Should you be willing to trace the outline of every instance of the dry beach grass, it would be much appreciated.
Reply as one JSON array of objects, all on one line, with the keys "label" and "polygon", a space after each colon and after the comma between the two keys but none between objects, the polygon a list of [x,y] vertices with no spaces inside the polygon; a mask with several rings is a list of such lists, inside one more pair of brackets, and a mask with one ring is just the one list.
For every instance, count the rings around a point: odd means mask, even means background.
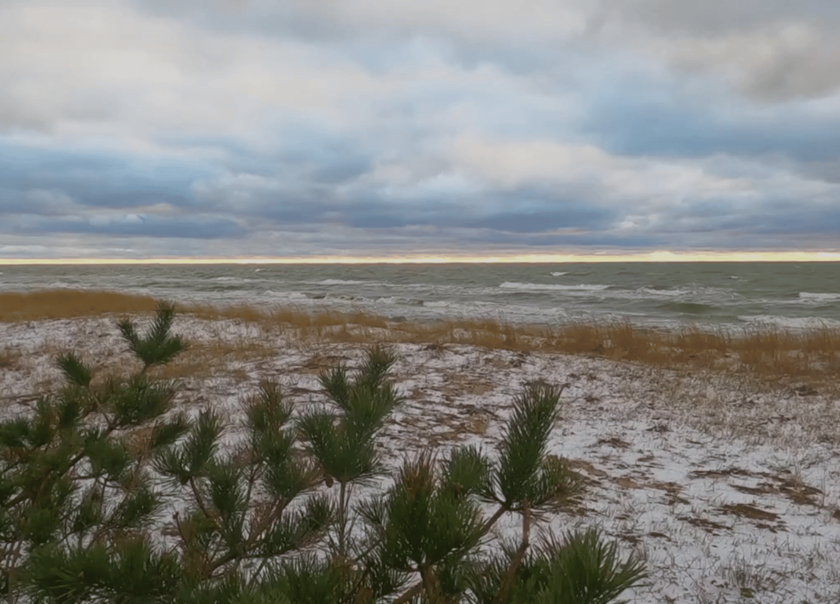
[{"label": "dry beach grass", "polygon": [[[786,330],[774,327],[746,328],[738,332],[719,330],[713,333],[693,326],[674,331],[646,329],[623,322],[593,323],[572,323],[560,326],[511,325],[491,320],[440,321],[428,323],[397,322],[365,313],[310,312],[294,308],[260,308],[245,304],[220,307],[194,304],[181,306],[180,311],[200,319],[242,321],[264,329],[278,329],[300,341],[314,344],[332,342],[357,343],[388,342],[395,343],[462,344],[517,351],[579,354],[673,368],[712,369],[760,376],[764,379],[805,380],[831,386],[840,369],[840,329],[828,326],[800,331]],[[19,321],[37,321],[110,315],[151,313],[157,301],[147,296],[84,290],[55,290],[27,293],[0,293],[0,322]],[[235,354],[256,356],[263,353],[259,342],[240,342]],[[204,349],[193,353],[193,361],[200,354],[202,364],[213,359],[213,350]],[[225,346],[215,351],[219,356],[230,352]],[[0,355],[14,353],[1,346]]]},{"label": "dry beach grass", "polygon": [[[649,584],[626,595],[632,602],[717,603],[753,601],[769,603],[840,602],[840,402],[836,390],[840,334],[831,330],[795,333],[770,330],[729,334],[687,329],[679,333],[653,332],[625,324],[580,324],[554,328],[506,325],[485,321],[417,325],[364,315],[308,314],[299,310],[264,310],[246,306],[223,308],[184,306],[174,329],[190,338],[191,348],[178,362],[157,371],[184,382],[182,405],[195,410],[209,404],[235,414],[243,397],[264,377],[280,379],[285,393],[302,406],[320,401],[317,373],[337,363],[357,364],[367,343],[389,342],[401,358],[395,368],[396,384],[408,399],[387,425],[383,442],[395,464],[405,456],[429,447],[476,443],[493,446],[512,397],[525,383],[537,379],[565,385],[563,419],[555,431],[550,453],[568,461],[590,487],[584,504],[572,505],[551,522],[555,529],[594,525],[647,556],[651,571]],[[155,300],[116,294],[62,291],[23,295],[0,294],[0,398],[6,414],[25,407],[36,392],[57,383],[59,374],[50,362],[59,351],[75,349],[88,361],[109,371],[123,371],[130,358],[123,349],[113,318],[123,314],[150,318]]]}]

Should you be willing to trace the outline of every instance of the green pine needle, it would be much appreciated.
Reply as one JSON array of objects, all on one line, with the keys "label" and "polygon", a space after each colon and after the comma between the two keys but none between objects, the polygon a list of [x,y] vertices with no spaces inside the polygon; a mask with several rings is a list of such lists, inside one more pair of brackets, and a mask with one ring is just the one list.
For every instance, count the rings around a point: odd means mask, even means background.
[{"label": "green pine needle", "polygon": [[69,383],[85,388],[89,386],[92,378],[92,372],[91,368],[87,366],[73,353],[64,353],[57,358],[56,363]]},{"label": "green pine needle", "polygon": [[129,319],[123,319],[118,322],[118,326],[130,350],[144,365],[142,372],[145,373],[151,366],[167,364],[187,348],[187,342],[180,336],[171,336],[170,332],[174,318],[175,308],[173,304],[168,302],[161,302],[157,309],[155,318],[147,331],[142,337],[138,334],[134,323]]},{"label": "green pine needle", "polygon": [[559,416],[559,399],[562,389],[558,389],[542,384],[532,384],[514,400],[514,409],[503,432],[496,482],[501,497],[500,502],[510,509],[526,498],[535,508],[544,504],[548,495],[542,488],[544,480],[541,472],[547,449],[548,439]]}]

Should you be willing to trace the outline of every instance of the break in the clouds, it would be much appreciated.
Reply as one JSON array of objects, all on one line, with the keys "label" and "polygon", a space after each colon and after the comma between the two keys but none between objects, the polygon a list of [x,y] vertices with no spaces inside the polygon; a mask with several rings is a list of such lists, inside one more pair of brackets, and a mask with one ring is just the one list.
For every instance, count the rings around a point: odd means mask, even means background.
[{"label": "break in the clouds", "polygon": [[840,7],[836,0],[706,0],[518,0],[401,0],[0,0],[0,258],[79,258],[477,255],[675,251],[836,251],[840,237]]}]

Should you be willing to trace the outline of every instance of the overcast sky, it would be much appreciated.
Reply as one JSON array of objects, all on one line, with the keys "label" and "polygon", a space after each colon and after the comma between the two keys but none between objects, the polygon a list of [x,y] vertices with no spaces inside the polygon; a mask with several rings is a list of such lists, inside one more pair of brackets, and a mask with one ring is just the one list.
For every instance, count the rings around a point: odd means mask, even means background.
[{"label": "overcast sky", "polygon": [[840,2],[834,0],[5,0],[0,0],[0,258],[274,257],[449,255],[798,250],[840,251]]}]

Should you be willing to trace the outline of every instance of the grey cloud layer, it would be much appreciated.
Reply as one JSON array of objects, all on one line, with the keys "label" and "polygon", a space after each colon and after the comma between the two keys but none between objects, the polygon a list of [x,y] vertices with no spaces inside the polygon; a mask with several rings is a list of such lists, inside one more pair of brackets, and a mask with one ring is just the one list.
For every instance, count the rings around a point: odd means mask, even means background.
[{"label": "grey cloud layer", "polygon": [[194,0],[135,0],[140,7],[160,14],[198,19],[204,26],[229,31],[243,31],[264,36],[280,35],[316,38],[325,43],[380,37],[386,38],[416,34],[443,37],[457,46],[487,50],[487,46],[519,46],[522,39],[585,47],[600,45],[642,52],[677,69],[725,76],[734,86],[759,98],[774,99],[824,96],[840,86],[840,10],[835,0],[805,0],[797,3],[786,0],[712,0],[705,2],[674,0],[613,0],[545,3],[539,0],[483,0],[463,0],[456,5],[438,0],[408,0],[398,3],[381,0],[289,0],[281,6],[250,0],[237,2]]},{"label": "grey cloud layer", "polygon": [[67,254],[161,255],[161,250],[202,255],[404,254],[419,251],[478,253],[521,250],[834,248],[840,240],[840,69],[840,7],[832,1],[667,2],[663,0],[611,0],[587,2],[392,0],[326,0],[273,3],[245,0],[89,0],[72,4],[57,0],[0,3],[0,256]]}]

